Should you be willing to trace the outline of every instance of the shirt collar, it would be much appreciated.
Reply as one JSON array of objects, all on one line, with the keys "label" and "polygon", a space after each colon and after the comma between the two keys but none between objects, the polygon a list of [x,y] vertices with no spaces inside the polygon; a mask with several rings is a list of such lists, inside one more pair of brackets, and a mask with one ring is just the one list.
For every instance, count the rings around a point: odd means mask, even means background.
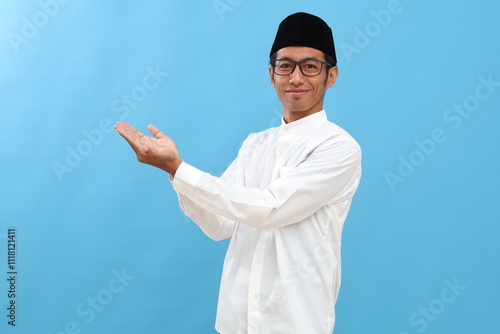
[{"label": "shirt collar", "polygon": [[327,116],[325,110],[323,110],[289,123],[285,123],[284,119],[282,117],[281,131],[289,133],[296,133],[305,131],[316,128],[319,125],[327,121]]}]

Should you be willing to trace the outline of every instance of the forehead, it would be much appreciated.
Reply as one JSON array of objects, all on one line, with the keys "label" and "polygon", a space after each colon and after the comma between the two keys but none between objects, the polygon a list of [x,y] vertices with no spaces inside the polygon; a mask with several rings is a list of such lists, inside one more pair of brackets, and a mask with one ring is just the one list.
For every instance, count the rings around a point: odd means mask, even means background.
[{"label": "forehead", "polygon": [[308,58],[315,58],[320,60],[324,60],[324,54],[322,51],[312,48],[308,47],[294,46],[286,47],[278,50],[277,54],[277,58],[289,58],[293,60],[300,60]]}]

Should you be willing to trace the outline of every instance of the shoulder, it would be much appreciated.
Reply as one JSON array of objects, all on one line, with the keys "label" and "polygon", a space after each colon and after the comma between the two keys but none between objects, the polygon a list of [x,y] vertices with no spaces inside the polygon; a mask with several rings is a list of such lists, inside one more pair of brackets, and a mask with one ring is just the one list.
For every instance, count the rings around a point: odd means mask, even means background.
[{"label": "shoulder", "polygon": [[344,129],[338,125],[330,121],[326,121],[315,133],[315,136],[317,139],[319,145],[323,144],[324,145],[335,148],[341,148],[348,151],[355,152],[361,152],[361,148],[357,141]]},{"label": "shoulder", "polygon": [[272,127],[274,128],[269,128],[263,131],[250,133],[246,138],[243,143],[243,145],[248,144],[252,144],[263,143],[274,140],[278,135],[279,131],[279,127]]}]

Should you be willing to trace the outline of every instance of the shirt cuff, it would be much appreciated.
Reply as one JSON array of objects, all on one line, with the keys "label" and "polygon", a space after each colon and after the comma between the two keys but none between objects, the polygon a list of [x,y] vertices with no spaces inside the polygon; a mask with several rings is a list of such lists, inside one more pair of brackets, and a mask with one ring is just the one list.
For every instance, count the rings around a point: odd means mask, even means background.
[{"label": "shirt cuff", "polygon": [[174,178],[170,177],[173,187],[176,192],[187,196],[191,195],[196,188],[196,184],[204,173],[200,170],[184,162],[182,162],[179,166],[175,174]]}]

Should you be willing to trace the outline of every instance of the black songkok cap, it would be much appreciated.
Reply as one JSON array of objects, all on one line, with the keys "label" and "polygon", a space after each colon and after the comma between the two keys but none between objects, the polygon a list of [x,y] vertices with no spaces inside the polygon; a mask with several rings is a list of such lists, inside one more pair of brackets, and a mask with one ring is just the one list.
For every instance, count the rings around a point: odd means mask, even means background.
[{"label": "black songkok cap", "polygon": [[282,48],[290,46],[301,46],[314,48],[323,52],[330,56],[335,60],[333,66],[337,62],[332,31],[325,21],[318,17],[307,13],[300,12],[291,15],[284,19],[280,24],[273,44],[271,49],[270,56],[275,52]]}]

